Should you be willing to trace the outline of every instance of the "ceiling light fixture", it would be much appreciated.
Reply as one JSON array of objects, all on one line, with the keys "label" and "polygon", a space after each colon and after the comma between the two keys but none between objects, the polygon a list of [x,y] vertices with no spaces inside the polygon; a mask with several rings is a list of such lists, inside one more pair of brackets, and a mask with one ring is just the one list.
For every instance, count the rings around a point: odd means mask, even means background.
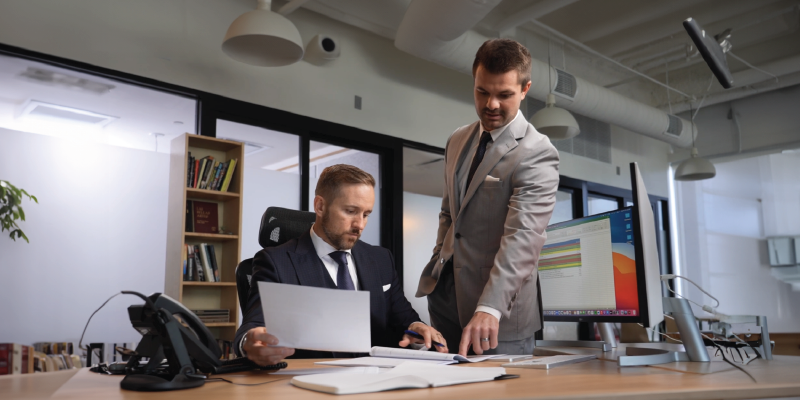
[{"label": "ceiling light fixture", "polygon": [[241,15],[230,25],[223,41],[222,49],[227,55],[236,60],[251,65],[272,67],[290,65],[302,59],[304,52],[301,36],[294,24],[282,15],[271,11],[271,0],[259,0],[257,9]]},{"label": "ceiling light fixture", "polygon": [[545,108],[541,109],[531,117],[529,121],[539,132],[544,134],[552,140],[562,140],[569,139],[576,136],[581,132],[579,126],[573,115],[566,110],[555,106],[556,101],[553,92],[553,87],[551,78],[553,70],[550,61],[550,44],[548,41],[548,73],[550,93],[547,95]]},{"label": "ceiling light fixture", "polygon": [[64,106],[47,103],[35,100],[30,100],[21,108],[17,115],[17,118],[26,119],[34,119],[42,121],[64,122],[67,123],[98,126],[103,127],[118,119],[118,117],[111,116],[85,110]]},{"label": "ceiling light fixture", "polygon": [[[692,119],[691,123],[692,127],[692,144],[691,157],[680,164],[675,171],[674,179],[680,181],[692,181],[708,179],[715,177],[716,173],[714,165],[706,159],[699,157],[695,142],[694,120]],[[690,106],[690,116],[692,112],[692,110]]]}]

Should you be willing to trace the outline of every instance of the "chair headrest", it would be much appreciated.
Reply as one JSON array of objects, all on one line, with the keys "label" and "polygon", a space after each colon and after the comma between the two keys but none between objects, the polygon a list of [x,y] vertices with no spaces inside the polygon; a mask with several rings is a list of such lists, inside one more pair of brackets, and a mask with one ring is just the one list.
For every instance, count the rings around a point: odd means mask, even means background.
[{"label": "chair headrest", "polygon": [[265,248],[277,246],[300,236],[304,233],[309,231],[316,218],[316,214],[312,212],[300,211],[277,207],[269,207],[262,216],[258,239],[261,246]]}]

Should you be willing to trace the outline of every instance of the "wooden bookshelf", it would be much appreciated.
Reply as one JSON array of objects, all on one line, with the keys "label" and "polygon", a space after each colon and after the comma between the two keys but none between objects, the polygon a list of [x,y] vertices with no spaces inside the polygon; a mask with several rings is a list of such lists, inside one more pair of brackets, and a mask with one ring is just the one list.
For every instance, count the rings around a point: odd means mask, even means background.
[{"label": "wooden bookshelf", "polygon": [[[189,309],[229,309],[230,322],[205,324],[218,339],[233,340],[239,323],[239,307],[235,273],[241,251],[241,223],[244,151],[241,143],[185,133],[171,141],[167,251],[165,275],[165,293],[178,300]],[[216,161],[238,160],[227,192],[187,187],[189,151],[196,159],[212,155]],[[214,245],[221,282],[183,281],[183,256],[186,244],[195,245],[202,243]],[[219,227],[233,234],[219,234],[186,232],[186,207],[188,199],[218,203]]]}]

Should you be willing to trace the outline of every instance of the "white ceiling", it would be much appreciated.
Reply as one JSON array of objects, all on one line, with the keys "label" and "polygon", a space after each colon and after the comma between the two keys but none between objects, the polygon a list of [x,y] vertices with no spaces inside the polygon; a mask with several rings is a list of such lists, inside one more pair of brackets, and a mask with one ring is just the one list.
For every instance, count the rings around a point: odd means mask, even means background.
[{"label": "white ceiling", "polygon": [[[514,38],[528,45],[534,57],[547,62],[548,49],[535,45],[532,38],[551,42],[553,64],[598,85],[605,86],[647,104],[665,109],[672,105],[679,109],[683,99],[673,94],[669,98],[666,91],[632,72],[588,52],[542,28],[542,24],[628,67],[662,82],[668,78],[665,73],[668,69],[670,85],[698,99],[707,94],[710,105],[715,94],[725,90],[716,82],[707,90],[711,73],[691,43],[682,25],[683,20],[692,16],[707,32],[714,35],[730,29],[733,54],[754,65],[794,83],[800,70],[800,0],[502,0],[474,29],[489,36]],[[357,0],[312,0],[304,3],[303,7],[344,23],[367,30],[392,40],[410,0],[361,1]],[[730,69],[739,82],[735,86],[746,86],[772,80],[770,76],[751,70],[747,65],[729,56]]]}]

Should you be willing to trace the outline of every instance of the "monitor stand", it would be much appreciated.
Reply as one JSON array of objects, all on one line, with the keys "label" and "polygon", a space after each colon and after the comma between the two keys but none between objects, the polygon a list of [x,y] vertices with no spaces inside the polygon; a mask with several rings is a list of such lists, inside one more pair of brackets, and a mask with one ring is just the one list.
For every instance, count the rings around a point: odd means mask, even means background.
[{"label": "monitor stand", "polygon": [[614,333],[614,327],[613,323],[603,323],[601,322],[597,324],[601,339],[601,341],[584,341],[562,340],[536,340],[536,346],[559,347],[574,347],[597,348],[601,349],[604,352],[608,352],[617,347],[617,342]]},{"label": "monitor stand", "polygon": [[663,309],[665,314],[671,314],[677,325],[685,351],[679,352],[653,348],[631,347],[626,347],[626,355],[618,358],[618,366],[638,366],[662,364],[680,361],[710,362],[710,358],[706,349],[695,318],[687,299],[672,297],[663,297]]}]

